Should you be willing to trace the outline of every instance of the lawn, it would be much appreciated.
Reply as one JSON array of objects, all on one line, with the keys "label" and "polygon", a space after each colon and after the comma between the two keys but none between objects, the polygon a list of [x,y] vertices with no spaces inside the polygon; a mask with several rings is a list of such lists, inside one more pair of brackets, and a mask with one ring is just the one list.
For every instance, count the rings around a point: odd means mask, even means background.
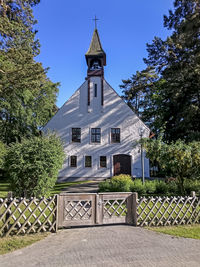
[{"label": "lawn", "polygon": [[195,224],[197,225],[188,225],[172,226],[162,227],[164,226],[158,227],[147,227],[147,229],[162,233],[171,235],[181,237],[197,239],[200,239],[200,224]]},{"label": "lawn", "polygon": [[14,251],[14,250],[22,248],[32,244],[45,238],[48,234],[49,233],[36,233],[38,234],[33,234],[21,236],[16,236],[6,237],[0,238],[0,255],[10,252]]},{"label": "lawn", "polygon": [[0,198],[5,198],[7,195],[9,191],[11,191],[10,187],[10,183],[6,181],[0,181]]},{"label": "lawn", "polygon": [[[53,194],[58,194],[64,189],[70,186],[91,182],[92,181],[77,181],[75,182],[70,182],[56,183],[54,187],[51,191],[51,196],[55,195]],[[5,181],[0,181],[0,198],[6,198],[9,191],[11,191],[10,184],[8,181],[4,180]]]}]

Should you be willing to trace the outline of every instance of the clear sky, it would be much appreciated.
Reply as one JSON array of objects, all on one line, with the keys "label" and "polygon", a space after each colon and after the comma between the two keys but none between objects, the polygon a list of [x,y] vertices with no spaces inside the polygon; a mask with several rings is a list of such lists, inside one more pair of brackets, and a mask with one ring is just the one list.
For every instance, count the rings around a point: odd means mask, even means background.
[{"label": "clear sky", "polygon": [[97,1],[93,0],[41,0],[40,4],[34,8],[34,15],[38,22],[36,27],[38,31],[37,37],[39,38],[41,45],[41,53],[37,59],[38,61],[42,62],[44,67],[50,67],[48,77],[54,82],[60,82],[61,84],[57,104],[60,108],[64,103],[85,80],[87,69],[85,58],[85,54],[89,47],[94,28],[94,23],[93,19],[95,15],[100,19],[97,24],[102,46],[107,56],[107,65],[105,68],[105,78],[112,87],[121,95],[121,91],[119,87],[122,79],[128,78],[137,71],[145,68],[143,58],[147,56],[146,49],[146,43],[151,43],[155,35],[164,39],[169,33],[163,26],[163,15],[168,14],[168,10],[173,8],[173,0],[101,0]]}]

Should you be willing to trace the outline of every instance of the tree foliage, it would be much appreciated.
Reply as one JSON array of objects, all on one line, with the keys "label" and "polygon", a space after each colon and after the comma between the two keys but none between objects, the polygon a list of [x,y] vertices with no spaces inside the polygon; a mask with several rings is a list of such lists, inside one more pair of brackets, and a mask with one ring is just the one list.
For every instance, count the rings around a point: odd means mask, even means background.
[{"label": "tree foliage", "polygon": [[[174,0],[174,10],[170,10],[168,16],[164,16],[164,25],[171,33],[169,37],[165,40],[155,37],[152,43],[147,45],[148,57],[143,61],[147,64],[147,69],[154,69],[157,76],[152,82],[150,88],[148,79],[144,80],[139,89],[135,81],[135,76],[130,80],[129,87],[124,93],[125,101],[133,96],[133,104],[136,100],[136,95],[142,95],[145,101],[141,101],[140,110],[140,115],[143,120],[148,123],[151,128],[158,134],[164,125],[164,135],[166,140],[173,141],[180,139],[188,141],[196,140],[200,140],[200,51],[200,4],[198,0]],[[122,87],[127,85],[127,81],[123,81]],[[138,94],[133,95],[133,91]]]},{"label": "tree foliage", "polygon": [[29,137],[33,135],[38,135],[40,129],[51,117],[55,111],[55,103],[58,91],[58,83],[51,82],[47,76],[48,69],[44,69],[41,63],[35,61],[35,57],[40,54],[40,46],[39,41],[35,39],[36,31],[34,28],[36,23],[32,13],[32,7],[40,2],[38,0],[2,0],[0,8],[0,139],[4,142],[8,144],[16,141],[20,141],[22,137]]},{"label": "tree foliage", "polygon": [[195,141],[187,144],[183,141],[179,140],[170,144],[164,143],[161,138],[156,139],[158,140],[149,139],[144,142],[147,157],[153,162],[157,161],[162,170],[164,170],[166,175],[171,176],[177,178],[181,192],[184,193],[184,181],[187,179],[200,179],[200,142]]},{"label": "tree foliage", "polygon": [[58,176],[58,172],[62,166],[64,158],[63,146],[60,140],[54,135],[50,134],[46,136],[34,137],[29,139],[25,139],[20,143],[13,143],[10,147],[6,156],[5,165],[6,163],[7,176],[11,182],[13,192],[16,196],[27,197],[36,196],[34,197],[48,196],[50,189],[54,186]]},{"label": "tree foliage", "polygon": [[5,144],[4,143],[0,141],[0,170],[4,168],[4,164],[5,158],[7,152],[7,148]]}]

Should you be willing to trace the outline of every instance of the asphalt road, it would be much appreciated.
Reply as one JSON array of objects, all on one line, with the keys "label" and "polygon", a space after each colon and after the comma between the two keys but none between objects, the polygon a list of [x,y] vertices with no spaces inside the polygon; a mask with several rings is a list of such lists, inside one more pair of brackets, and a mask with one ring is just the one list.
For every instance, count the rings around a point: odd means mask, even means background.
[{"label": "asphalt road", "polygon": [[33,267],[31,266],[44,267],[85,266],[90,267],[94,266],[113,267],[123,266],[140,267],[180,267],[200,267],[200,240],[182,238],[178,238],[150,231],[145,229],[122,225],[80,228],[62,230],[55,234],[50,235],[45,239],[25,248],[6,255],[0,256],[0,267]]}]

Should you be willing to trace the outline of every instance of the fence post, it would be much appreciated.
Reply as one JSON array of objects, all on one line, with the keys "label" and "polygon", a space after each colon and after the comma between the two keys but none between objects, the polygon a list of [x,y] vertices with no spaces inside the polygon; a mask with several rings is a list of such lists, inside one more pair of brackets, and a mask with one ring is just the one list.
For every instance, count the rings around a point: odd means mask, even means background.
[{"label": "fence post", "polygon": [[97,194],[95,195],[96,205],[95,220],[95,224],[103,224],[103,195]]},{"label": "fence post", "polygon": [[55,232],[59,231],[58,230],[58,217],[59,213],[58,215],[59,205],[59,195],[57,194],[53,197],[55,197],[56,208],[55,215],[56,224],[55,225]]},{"label": "fence post", "polygon": [[137,205],[138,193],[134,192],[132,195],[132,212],[133,226],[137,226]]},{"label": "fence post", "polygon": [[195,197],[196,195],[195,191],[191,191],[191,197]]},{"label": "fence post", "polygon": [[138,194],[136,193],[132,193],[127,199],[127,214],[126,223],[134,226],[137,226],[137,202]]}]

